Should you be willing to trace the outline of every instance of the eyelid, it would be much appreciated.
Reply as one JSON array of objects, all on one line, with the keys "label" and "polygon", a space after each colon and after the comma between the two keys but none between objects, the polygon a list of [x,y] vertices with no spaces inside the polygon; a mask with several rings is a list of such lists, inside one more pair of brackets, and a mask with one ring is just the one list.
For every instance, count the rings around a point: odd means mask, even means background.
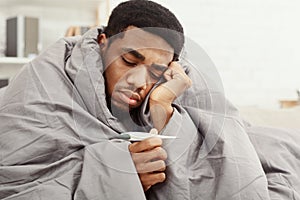
[{"label": "eyelid", "polygon": [[121,56],[122,59],[127,65],[134,66],[137,64],[135,62],[131,62],[127,60],[124,56]]},{"label": "eyelid", "polygon": [[150,76],[155,79],[158,80],[159,80],[162,75],[163,74],[159,75],[159,76],[154,73],[150,70]]},{"label": "eyelid", "polygon": [[163,73],[169,68],[166,66],[154,64],[153,64],[150,66],[156,70],[161,71]]},{"label": "eyelid", "polygon": [[[154,69],[154,70],[150,68],[149,71],[151,77],[157,80],[159,80],[163,75],[167,68],[162,71],[160,70]],[[155,72],[159,72],[160,73],[155,73]]]},{"label": "eyelid", "polygon": [[135,50],[131,48],[122,48],[122,49],[124,53],[125,54],[129,54],[133,56],[142,61],[146,60],[145,59],[145,57],[136,50]]}]

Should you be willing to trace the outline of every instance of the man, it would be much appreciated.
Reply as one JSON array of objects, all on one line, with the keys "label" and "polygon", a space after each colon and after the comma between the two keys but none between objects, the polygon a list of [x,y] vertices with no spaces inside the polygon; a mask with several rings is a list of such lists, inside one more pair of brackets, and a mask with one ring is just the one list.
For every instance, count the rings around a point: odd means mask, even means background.
[{"label": "man", "polygon": [[[183,29],[175,16],[169,10],[154,2],[141,0],[123,2],[113,10],[106,28],[93,29],[84,35],[60,40],[23,68],[2,94],[0,105],[0,199],[78,199],[179,199],[269,199],[269,194],[267,180],[257,155],[244,129],[243,124],[234,108],[224,101],[224,95],[215,91],[211,92],[212,86],[205,86],[209,81],[203,79],[204,74],[191,65],[179,64],[185,60],[180,53],[184,45]],[[132,143],[122,139],[120,134],[132,131],[148,131],[152,128],[156,128],[162,136],[176,136],[176,139],[162,139],[155,137]]]},{"label": "man", "polygon": [[[153,90],[149,99],[149,105],[153,126],[160,131],[171,118],[173,111],[172,104],[175,98],[191,85],[191,81],[179,64],[175,61],[183,46],[183,29],[179,22],[171,12],[159,5],[149,1],[131,1],[119,5],[112,13],[105,31],[98,36],[98,41],[101,48],[101,53],[106,70],[104,72],[107,100],[110,106],[114,106],[117,111],[124,111],[125,115],[130,110],[140,107],[142,103],[153,86],[161,77],[165,78],[166,82]],[[162,143],[161,139],[155,138],[154,138],[130,145],[129,148],[133,155],[133,159],[136,164],[137,171],[143,171],[139,175],[145,191],[158,182],[162,182],[165,178],[164,170],[165,166],[166,152],[160,147]],[[167,29],[161,30],[156,28],[140,29],[150,25]],[[119,116],[120,120],[127,119],[123,116]],[[152,162],[145,163],[145,159]],[[154,161],[156,157],[162,159]],[[142,18],[136,18],[139,14]],[[166,20],[160,20],[161,16]],[[144,163],[139,157],[143,157]],[[118,35],[121,31],[125,33]],[[157,31],[157,34],[150,33]]]}]

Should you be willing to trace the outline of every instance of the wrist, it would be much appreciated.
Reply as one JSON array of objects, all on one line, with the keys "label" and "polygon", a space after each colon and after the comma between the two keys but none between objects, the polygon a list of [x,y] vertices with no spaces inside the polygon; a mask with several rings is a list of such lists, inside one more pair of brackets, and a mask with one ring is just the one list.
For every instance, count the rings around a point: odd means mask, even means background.
[{"label": "wrist", "polygon": [[166,111],[166,114],[172,114],[173,112],[172,102],[168,102],[159,100],[154,100],[150,99],[149,102],[149,104],[150,108],[157,107],[159,107],[164,110],[165,113]]},{"label": "wrist", "polygon": [[150,114],[153,125],[158,131],[162,130],[168,122],[171,117],[173,113],[173,108],[171,104],[172,103],[160,102],[150,100],[149,102],[150,110]]}]

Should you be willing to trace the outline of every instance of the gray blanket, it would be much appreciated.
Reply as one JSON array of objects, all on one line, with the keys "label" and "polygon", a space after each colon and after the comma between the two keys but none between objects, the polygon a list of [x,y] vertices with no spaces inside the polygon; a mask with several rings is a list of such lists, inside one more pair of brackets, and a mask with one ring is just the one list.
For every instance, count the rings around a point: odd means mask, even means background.
[{"label": "gray blanket", "polygon": [[128,130],[124,124],[111,114],[106,103],[102,62],[96,38],[99,30],[93,29],[81,37],[65,38],[60,40],[37,58],[25,66],[5,90],[1,92],[0,113],[0,199],[28,199],[32,200],[43,199],[74,199],[79,200],[90,199],[134,199],[168,199],[172,200],[193,199],[213,200],[230,199],[236,200],[253,199],[300,199],[299,192],[300,150],[296,143],[300,141],[299,132],[257,128],[245,125],[232,105],[226,101],[222,93],[203,86],[208,81],[192,67],[185,65],[186,72],[193,80],[193,86],[174,102],[174,114],[161,134],[168,135],[176,135],[178,139],[163,142],[168,154],[166,177],[166,182],[153,186],[145,195],[129,152],[127,141],[108,139]]}]

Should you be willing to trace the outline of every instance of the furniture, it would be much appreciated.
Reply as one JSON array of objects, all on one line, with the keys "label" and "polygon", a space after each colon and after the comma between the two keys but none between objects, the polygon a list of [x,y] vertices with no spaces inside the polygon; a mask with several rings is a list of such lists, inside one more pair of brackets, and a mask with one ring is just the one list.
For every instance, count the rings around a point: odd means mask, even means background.
[{"label": "furniture", "polygon": [[24,65],[29,62],[30,62],[31,59],[29,58],[25,58],[7,57],[0,57],[0,79],[5,80],[10,80],[22,67]]},{"label": "furniture", "polygon": [[279,101],[280,103],[280,107],[283,108],[289,108],[294,107],[300,105],[300,101],[298,100],[281,100]]},{"label": "furniture", "polygon": [[[49,1],[41,0],[0,0],[0,17],[4,19],[14,16],[20,15],[29,16],[34,16],[40,18],[40,23],[41,43],[42,45],[40,49],[43,50],[54,43],[65,35],[67,28],[75,23],[75,26],[84,26],[85,24],[93,26],[97,24],[105,24],[109,14],[110,8],[110,4],[109,0],[53,0]],[[32,59],[19,57],[0,57],[0,80],[9,80],[21,69],[24,64],[28,63]],[[6,20],[0,21],[0,29],[4,30],[4,31],[0,31],[0,38],[5,38],[5,21]],[[5,41],[0,41],[0,45],[5,45]],[[1,46],[0,48],[2,53],[5,48]]]},{"label": "furniture", "polygon": [[300,129],[300,105],[288,108],[276,108],[272,109],[268,108],[263,108],[256,106],[245,106],[239,107],[240,114],[244,120],[255,126],[264,126],[281,128],[285,128]]}]

